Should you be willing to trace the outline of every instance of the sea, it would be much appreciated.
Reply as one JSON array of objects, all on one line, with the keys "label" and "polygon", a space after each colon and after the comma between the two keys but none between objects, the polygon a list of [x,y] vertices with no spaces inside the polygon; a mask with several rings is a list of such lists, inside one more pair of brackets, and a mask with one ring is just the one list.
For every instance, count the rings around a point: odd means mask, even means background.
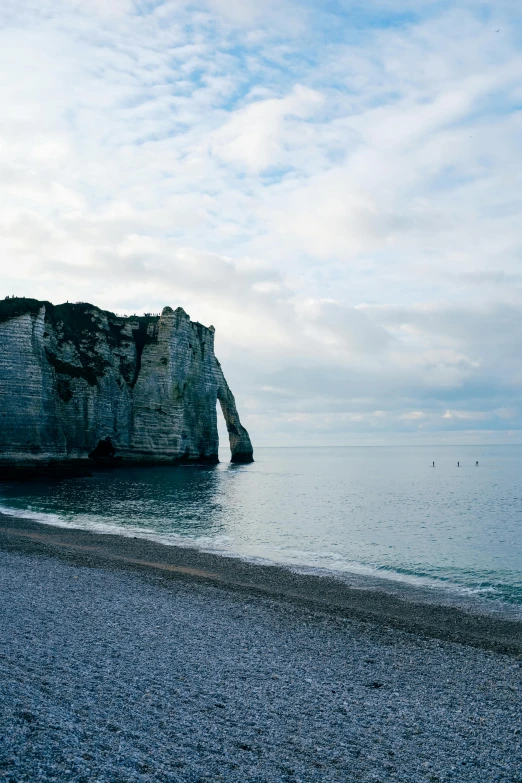
[{"label": "sea", "polygon": [[0,511],[49,524],[149,539],[167,544],[196,547],[206,551],[239,557],[255,562],[280,564],[309,573],[328,574],[348,581],[357,577],[390,585],[416,586],[437,596],[474,596],[490,605],[509,605],[522,613],[522,446],[348,447],[331,448],[256,448],[254,464],[245,465],[230,464],[228,450],[223,449],[220,464],[213,466],[169,466],[125,467],[97,471],[92,477],[72,480],[0,483]]}]

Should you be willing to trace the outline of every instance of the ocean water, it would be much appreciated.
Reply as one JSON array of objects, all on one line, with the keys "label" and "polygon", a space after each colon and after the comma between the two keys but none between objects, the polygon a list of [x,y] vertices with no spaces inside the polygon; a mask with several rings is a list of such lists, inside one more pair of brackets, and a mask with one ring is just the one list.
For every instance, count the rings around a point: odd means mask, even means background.
[{"label": "ocean water", "polygon": [[[25,516],[48,523],[147,538],[171,544],[196,546],[206,550],[340,575],[357,574],[411,584],[448,593],[476,595],[489,601],[522,606],[522,446],[441,447],[258,448],[252,465],[232,465],[225,461],[216,466],[140,467],[100,471],[92,477],[59,482],[0,483],[0,511]],[[228,460],[228,452],[223,449],[222,460]]]}]

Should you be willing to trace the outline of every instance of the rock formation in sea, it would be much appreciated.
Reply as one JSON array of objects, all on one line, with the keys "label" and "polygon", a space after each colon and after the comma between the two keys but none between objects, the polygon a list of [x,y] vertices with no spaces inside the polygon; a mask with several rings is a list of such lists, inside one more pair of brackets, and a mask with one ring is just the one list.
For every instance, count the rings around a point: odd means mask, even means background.
[{"label": "rock formation in sea", "polygon": [[137,462],[218,461],[218,436],[216,402],[220,402],[228,430],[232,462],[250,462],[254,458],[249,435],[240,421],[235,402],[214,352],[214,329],[192,321],[182,308],[165,307],[160,315],[121,317],[86,303],[54,305],[33,299],[11,298],[0,301],[0,465],[14,465],[85,459],[91,453],[111,452],[124,460]]}]

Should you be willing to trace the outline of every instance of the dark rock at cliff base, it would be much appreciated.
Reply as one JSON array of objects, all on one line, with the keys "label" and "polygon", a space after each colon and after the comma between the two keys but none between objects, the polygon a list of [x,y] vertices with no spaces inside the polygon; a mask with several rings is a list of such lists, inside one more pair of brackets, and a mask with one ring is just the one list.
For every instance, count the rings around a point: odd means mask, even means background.
[{"label": "dark rock at cliff base", "polygon": [[113,445],[110,437],[106,437],[105,439],[99,441],[95,448],[88,455],[89,459],[96,460],[114,460],[116,454],[116,450]]},{"label": "dark rock at cliff base", "polygon": [[214,352],[214,330],[192,321],[182,309],[164,308],[161,315],[121,317],[87,303],[57,305],[32,299],[15,298],[0,301],[0,463],[17,471],[23,466],[43,471],[51,465],[91,457],[97,462],[213,463],[218,461],[218,437],[216,403],[219,399],[229,435],[232,462],[251,462],[253,455],[250,437],[240,421],[235,402]]},{"label": "dark rock at cliff base", "polygon": [[253,452],[238,452],[231,455],[231,462],[236,463],[240,463],[247,464],[253,462]]},{"label": "dark rock at cliff base", "polygon": [[61,462],[54,462],[39,464],[35,463],[31,464],[4,465],[0,465],[0,481],[32,481],[36,479],[50,479],[57,480],[88,477],[92,476],[91,467],[86,460],[72,460]]}]

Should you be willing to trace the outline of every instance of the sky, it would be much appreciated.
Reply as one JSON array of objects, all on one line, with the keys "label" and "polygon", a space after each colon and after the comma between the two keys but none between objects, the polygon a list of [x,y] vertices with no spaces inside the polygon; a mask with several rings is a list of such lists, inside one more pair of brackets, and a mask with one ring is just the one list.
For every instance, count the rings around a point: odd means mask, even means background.
[{"label": "sky", "polygon": [[216,350],[255,446],[522,443],[522,5],[514,0],[278,0],[26,0],[0,0],[0,295],[30,296],[55,302],[84,300],[121,314],[156,312],[166,305],[183,307],[193,319],[216,327]]}]

